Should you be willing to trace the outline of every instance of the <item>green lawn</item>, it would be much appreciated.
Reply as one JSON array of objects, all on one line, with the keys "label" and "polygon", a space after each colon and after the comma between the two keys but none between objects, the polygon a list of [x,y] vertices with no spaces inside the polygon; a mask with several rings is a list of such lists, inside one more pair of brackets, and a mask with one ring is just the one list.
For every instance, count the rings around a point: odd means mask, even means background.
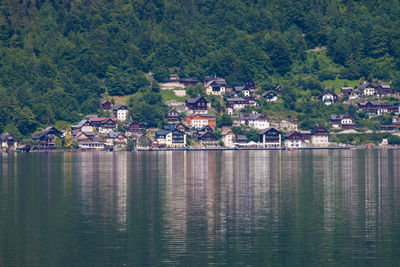
[{"label": "green lawn", "polygon": [[164,102],[172,100],[176,100],[182,102],[183,102],[189,97],[180,97],[176,96],[173,90],[161,90],[161,93],[164,100]]},{"label": "green lawn", "polygon": [[341,79],[337,78],[334,80],[327,80],[322,82],[325,87],[327,88],[334,89],[335,93],[340,93],[340,88],[345,86],[352,87],[354,88],[357,84],[358,85],[362,83],[358,80],[353,80]]}]

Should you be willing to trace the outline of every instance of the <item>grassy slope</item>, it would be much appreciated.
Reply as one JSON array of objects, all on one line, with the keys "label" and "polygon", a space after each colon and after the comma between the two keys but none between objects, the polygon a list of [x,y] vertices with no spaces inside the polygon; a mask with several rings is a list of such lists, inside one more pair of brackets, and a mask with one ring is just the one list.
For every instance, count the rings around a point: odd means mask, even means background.
[{"label": "grassy slope", "polygon": [[171,90],[161,90],[161,94],[163,98],[164,102],[172,100],[176,100],[182,102],[183,102],[189,97],[182,97],[176,96],[174,92]]}]

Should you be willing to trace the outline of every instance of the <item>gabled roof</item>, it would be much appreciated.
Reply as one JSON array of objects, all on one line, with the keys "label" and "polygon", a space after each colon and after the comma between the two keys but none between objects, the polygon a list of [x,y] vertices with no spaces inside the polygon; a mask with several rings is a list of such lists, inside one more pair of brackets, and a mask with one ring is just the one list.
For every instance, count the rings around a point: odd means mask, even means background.
[{"label": "gabled roof", "polygon": [[345,115],[330,115],[329,118],[331,120],[339,120],[343,119]]},{"label": "gabled roof", "polygon": [[199,96],[195,98],[191,98],[186,100],[186,103],[193,104],[197,103],[200,99],[204,99],[207,103],[207,99],[206,101],[202,96],[199,95]]},{"label": "gabled roof", "polygon": [[235,92],[239,93],[244,90],[249,90],[247,87],[243,86],[234,86],[234,88],[233,88]]},{"label": "gabled roof", "polygon": [[272,97],[278,96],[279,95],[275,92],[273,91],[269,91],[264,93],[263,92],[262,97],[266,98],[265,97],[271,98]]},{"label": "gabled roof", "polygon": [[218,140],[218,139],[215,135],[208,131],[204,133],[199,136],[198,137],[199,140],[204,139],[204,138]]},{"label": "gabled roof", "polygon": [[179,130],[179,129],[174,128],[170,130],[164,130],[156,131],[156,139],[159,136],[166,136],[168,133],[173,132],[178,132],[182,134],[186,134],[184,132]]},{"label": "gabled roof", "polygon": [[84,119],[82,120],[76,125],[71,125],[71,128],[82,128],[86,122],[90,123],[91,126],[93,126],[92,122],[88,119]]},{"label": "gabled roof", "polygon": [[171,113],[175,113],[179,114],[179,112],[178,112],[173,108],[171,109],[167,112],[167,116],[168,115]]},{"label": "gabled roof", "polygon": [[4,142],[7,141],[16,141],[16,138],[9,133],[5,132],[7,133],[2,133],[4,134],[0,135],[0,140]]},{"label": "gabled roof", "polygon": [[272,127],[271,127],[269,128],[268,128],[259,132],[259,135],[261,135],[265,134],[270,131],[275,131],[279,133],[280,135],[281,133],[281,132]]},{"label": "gabled roof", "polygon": [[356,89],[361,90],[363,90],[367,88],[372,88],[376,89],[382,86],[378,83],[363,83],[365,84],[358,85],[357,84]]},{"label": "gabled roof", "polygon": [[236,134],[232,131],[234,130],[228,129],[224,129],[221,134],[221,135],[225,136],[224,135],[232,134],[234,135]]},{"label": "gabled roof", "polygon": [[300,132],[296,131],[292,131],[288,132],[285,136],[285,139],[289,139],[300,140],[302,139],[301,135],[302,135]]},{"label": "gabled roof", "polygon": [[125,135],[123,133],[119,132],[111,132],[107,134],[108,139],[109,138],[113,138],[114,139],[118,137],[118,136],[122,134],[125,138]]},{"label": "gabled roof", "polygon": [[182,82],[196,82],[197,84],[198,80],[197,78],[183,78],[179,80]]},{"label": "gabled roof", "polygon": [[61,136],[62,134],[61,132],[54,127],[52,126],[50,126],[40,132],[33,136],[32,139],[39,139],[47,134],[53,134]]},{"label": "gabled roof", "polygon": [[216,114],[193,114],[189,117],[193,118],[195,117],[210,118],[216,118]]},{"label": "gabled roof", "polygon": [[381,103],[380,101],[374,100],[376,101],[368,101],[359,103],[359,106],[364,106],[368,104],[369,103],[373,105],[374,106],[392,106],[392,104],[388,103]]},{"label": "gabled roof", "polygon": [[316,126],[311,130],[311,134],[313,135],[319,131],[320,132],[328,133],[329,135],[329,133],[322,125],[318,125]]},{"label": "gabled roof", "polygon": [[262,114],[256,113],[246,114],[240,113],[239,116],[239,120],[251,120],[266,119],[266,116]]},{"label": "gabled roof", "polygon": [[163,130],[170,131],[174,129],[176,127],[172,125],[163,125]]},{"label": "gabled roof", "polygon": [[341,120],[345,118],[349,118],[354,119],[354,118],[347,114],[342,114],[338,115],[330,115],[329,118],[331,120]]},{"label": "gabled roof", "polygon": [[119,106],[114,106],[113,109],[114,111],[122,109],[127,110],[128,110],[128,107],[125,105],[121,105]]}]

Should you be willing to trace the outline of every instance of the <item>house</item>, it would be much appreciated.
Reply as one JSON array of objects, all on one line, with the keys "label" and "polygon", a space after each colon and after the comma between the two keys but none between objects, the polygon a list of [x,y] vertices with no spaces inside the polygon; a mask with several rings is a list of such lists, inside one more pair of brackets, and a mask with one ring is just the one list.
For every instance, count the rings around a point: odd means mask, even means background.
[{"label": "house", "polygon": [[158,147],[163,148],[161,147],[170,148],[182,148],[186,147],[186,134],[183,132],[177,129],[172,129],[174,130],[167,130],[157,131],[156,134],[156,138],[158,143]]},{"label": "house", "polygon": [[356,128],[356,126],[355,119],[349,115],[345,114],[341,114],[343,115],[330,115],[329,119],[332,124],[333,129],[334,128],[351,129]]},{"label": "house", "polygon": [[221,134],[222,136],[222,141],[226,147],[234,147],[235,139],[235,133],[230,129],[224,129]]},{"label": "house", "polygon": [[127,142],[128,140],[124,133],[118,132],[109,132],[106,137],[106,145],[108,146],[112,146],[120,148],[126,148]]},{"label": "house", "polygon": [[164,80],[160,85],[161,89],[164,90],[172,90],[176,88],[184,88],[184,85],[180,83],[180,79],[178,75],[176,74],[170,74],[168,80]]},{"label": "house", "polygon": [[352,88],[354,87],[341,87],[341,94],[344,95],[350,95],[352,94],[354,89]]},{"label": "house", "polygon": [[89,142],[94,140],[95,136],[96,135],[92,132],[93,133],[87,132],[72,132],[72,139],[78,142],[78,143],[83,142]]},{"label": "house", "polygon": [[88,115],[86,118],[90,121],[97,130],[99,133],[103,133],[106,134],[106,133],[115,131],[117,127],[117,119],[115,118],[111,118],[99,117],[95,115]]},{"label": "house", "polygon": [[199,129],[194,132],[193,131],[193,135],[198,137],[199,136],[207,132],[212,132],[213,130],[210,126],[206,125],[208,126],[204,126],[203,128]]},{"label": "house", "polygon": [[218,139],[215,135],[208,131],[198,136],[198,141],[201,146],[208,148],[213,148],[218,147]]},{"label": "house", "polygon": [[185,123],[186,121],[186,124],[193,128],[197,128],[198,129],[208,125],[209,126],[213,129],[215,129],[216,125],[216,115],[214,114],[196,114],[192,115],[186,116]]},{"label": "house", "polygon": [[246,125],[252,128],[259,129],[259,130],[266,129],[270,127],[270,123],[268,121],[266,116],[262,114],[255,113],[249,114],[245,114],[241,113],[240,112],[239,117],[240,124]]},{"label": "house", "polygon": [[306,143],[303,136],[300,132],[296,131],[291,131],[286,134],[284,143],[286,148],[300,148],[305,146],[306,144]]},{"label": "house", "polygon": [[380,95],[386,95],[390,94],[391,89],[389,85],[382,85],[378,83],[369,83],[365,82],[364,84],[356,86],[356,88],[355,89],[365,96]]},{"label": "house", "polygon": [[255,83],[251,80],[246,80],[244,83],[245,88],[249,90],[249,91],[253,93],[254,92],[257,90]]},{"label": "house", "polygon": [[250,97],[252,94],[252,93],[249,89],[244,86],[234,86],[233,89],[234,94],[232,94],[236,97],[242,96],[246,97]]},{"label": "house", "polygon": [[388,112],[392,112],[393,110],[393,105],[389,103],[382,103],[379,101],[366,101],[368,102],[363,102],[358,104],[360,110],[370,115],[378,115],[378,116]]},{"label": "house", "polygon": [[142,133],[134,133],[130,140],[134,143],[134,147],[137,149],[147,149],[151,147],[151,139],[144,134]]},{"label": "house", "polygon": [[238,111],[239,111],[243,109],[248,106],[252,106],[256,108],[257,104],[252,96],[248,98],[228,98],[227,101],[227,106],[228,108],[227,113],[230,115],[234,114],[232,113]]},{"label": "house", "polygon": [[273,90],[279,94],[281,93],[282,89],[281,85],[277,85],[277,87]]},{"label": "house", "polygon": [[268,128],[260,132],[259,133],[259,143],[266,148],[270,148],[275,149],[281,148],[282,136],[282,135],[279,131],[274,128]]},{"label": "house", "polygon": [[161,84],[161,89],[164,90],[172,90],[177,88],[181,88],[182,89],[188,86],[192,85],[192,86],[197,84],[198,82],[199,81],[195,78],[182,78],[182,79],[176,74],[170,74],[168,80],[164,80]]},{"label": "house", "polygon": [[196,78],[182,78],[181,80],[180,78],[180,83],[186,87],[187,86],[193,86],[197,84],[198,83],[198,79]]},{"label": "house", "polygon": [[113,106],[112,102],[110,100],[106,100],[102,102],[101,105],[102,109],[107,111],[111,111]]},{"label": "house", "polygon": [[71,128],[72,131],[77,130],[81,131],[82,132],[93,132],[95,127],[93,123],[88,119],[83,119],[76,125],[72,125]]},{"label": "house", "polygon": [[54,127],[50,126],[38,133],[32,137],[32,140],[38,142],[37,147],[39,149],[55,149],[56,147],[56,142],[57,138],[63,139],[62,138],[62,132],[61,132]]},{"label": "house", "polygon": [[18,145],[18,142],[16,138],[9,133],[6,132],[1,135],[0,134],[1,149],[13,150],[17,150],[16,149]]},{"label": "house", "polygon": [[95,138],[89,138],[88,140],[79,142],[78,146],[80,150],[103,150],[105,147],[105,145],[102,138],[98,137],[93,137]]},{"label": "house", "polygon": [[328,90],[324,90],[320,97],[323,102],[327,105],[329,105],[338,101],[338,96],[334,93]]},{"label": "house", "polygon": [[113,115],[115,119],[116,117],[118,121],[123,121],[123,122],[128,120],[129,119],[130,111],[126,105],[122,105],[120,106],[114,106],[113,109]]},{"label": "house", "polygon": [[127,125],[126,134],[127,136],[131,136],[135,133],[145,133],[147,124],[142,122],[134,121],[132,122],[131,122]]},{"label": "house", "polygon": [[201,96],[199,96],[195,98],[188,99],[185,101],[187,109],[188,109],[189,113],[194,114],[207,114],[208,102],[208,101]]},{"label": "house", "polygon": [[180,122],[176,124],[175,127],[177,129],[183,132],[188,133],[189,131],[189,127],[188,127],[181,122]]},{"label": "house", "polygon": [[311,130],[311,142],[314,146],[321,147],[325,147],[329,146],[329,133],[322,125],[318,125]]},{"label": "house", "polygon": [[278,99],[278,94],[276,92],[272,91],[269,91],[264,93],[263,92],[262,97],[267,100],[265,101],[272,102],[276,102]]},{"label": "house", "polygon": [[248,139],[246,135],[236,135],[236,143],[241,143],[239,144],[247,143],[248,141]]},{"label": "house", "polygon": [[166,117],[166,119],[168,123],[174,123],[174,124],[179,122],[180,121],[179,118],[179,114],[175,109],[171,109],[167,112]]},{"label": "house", "polygon": [[233,89],[234,94],[233,92],[234,97],[238,97],[240,96],[245,97],[249,97],[253,95],[253,91],[254,93],[256,90],[255,84],[253,81],[249,80],[248,80],[246,81],[245,81],[243,86],[234,86]]},{"label": "house", "polygon": [[307,143],[310,143],[311,141],[311,137],[312,133],[311,132],[313,131],[309,130],[300,130],[299,132],[301,136],[303,141]]},{"label": "house", "polygon": [[214,77],[216,78],[206,78],[204,83],[204,87],[207,95],[215,95],[220,96],[225,93],[227,85],[225,80],[226,79]]}]

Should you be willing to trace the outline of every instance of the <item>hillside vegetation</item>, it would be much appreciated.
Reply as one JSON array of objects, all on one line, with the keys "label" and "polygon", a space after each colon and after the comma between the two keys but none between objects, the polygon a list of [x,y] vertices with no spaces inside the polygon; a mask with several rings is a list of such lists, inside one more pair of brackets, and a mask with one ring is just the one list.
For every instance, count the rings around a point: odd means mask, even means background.
[{"label": "hillside vegetation", "polygon": [[[152,1],[136,0],[1,0],[0,7],[0,131],[9,130],[27,136],[39,128],[59,120],[72,122],[77,121],[85,114],[97,112],[100,97],[105,93],[117,96],[139,93],[134,102],[139,108],[135,116],[140,117],[139,111],[148,112],[152,109],[156,110],[155,114],[160,114],[166,109],[159,107],[161,96],[156,84],[151,87],[145,73],[153,72],[155,81],[162,81],[171,73],[203,79],[206,75],[217,75],[225,78],[231,84],[239,84],[248,79],[254,80],[260,88],[267,90],[279,83],[285,85],[284,99],[287,109],[294,106],[289,104],[296,100],[296,95],[302,95],[301,90],[322,90],[324,80],[346,79],[352,81],[362,78],[392,81],[392,87],[398,88],[400,84],[400,3],[396,0],[312,0],[306,1],[272,0],[261,1],[253,0],[156,0]],[[307,50],[326,45],[327,50],[316,52]]]}]

